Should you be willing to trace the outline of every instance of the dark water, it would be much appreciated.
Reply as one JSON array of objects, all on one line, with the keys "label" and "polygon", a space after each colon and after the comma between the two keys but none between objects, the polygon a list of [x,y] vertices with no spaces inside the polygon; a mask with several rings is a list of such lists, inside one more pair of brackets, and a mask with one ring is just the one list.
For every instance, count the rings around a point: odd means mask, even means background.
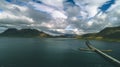
[{"label": "dark water", "polygon": [[[115,65],[117,64],[115,64],[107,59],[99,55],[94,52],[86,51],[80,51],[79,48],[86,48],[86,45],[83,43],[86,41],[82,40],[72,39],[56,38],[57,39],[51,38],[9,38],[1,37],[0,40],[0,67],[120,67]],[[120,43],[118,42],[114,42],[96,41],[90,41],[94,46],[100,49],[111,49],[114,51],[112,52],[106,53],[114,57],[119,60],[120,60]]]}]

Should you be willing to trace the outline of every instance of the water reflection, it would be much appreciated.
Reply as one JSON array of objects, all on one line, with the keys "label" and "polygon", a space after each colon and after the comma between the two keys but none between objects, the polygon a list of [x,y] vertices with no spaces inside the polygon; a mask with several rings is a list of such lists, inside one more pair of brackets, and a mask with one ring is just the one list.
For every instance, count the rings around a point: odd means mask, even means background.
[{"label": "water reflection", "polygon": [[[7,67],[116,67],[115,65],[109,62],[99,55],[93,52],[88,52],[80,51],[79,48],[86,48],[85,41],[83,40],[71,39],[51,38],[43,38],[45,39],[39,38],[0,38],[0,66]],[[119,53],[120,55],[119,49],[119,45],[120,43],[114,42],[96,41],[91,41],[92,44],[96,47],[102,49],[113,49],[113,52],[109,53],[111,55],[119,59],[120,61]]]}]

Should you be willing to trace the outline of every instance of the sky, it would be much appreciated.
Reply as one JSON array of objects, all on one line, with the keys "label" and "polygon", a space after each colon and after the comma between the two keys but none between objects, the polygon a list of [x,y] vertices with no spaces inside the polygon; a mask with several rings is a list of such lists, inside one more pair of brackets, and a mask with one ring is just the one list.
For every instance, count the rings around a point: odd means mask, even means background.
[{"label": "sky", "polygon": [[120,4],[120,0],[0,0],[0,32],[2,32],[8,28],[14,28],[21,29],[26,28],[37,29],[41,31],[43,31],[52,35],[67,34],[76,34],[80,35],[82,34],[89,33],[98,32],[106,27],[109,27],[120,26]]}]

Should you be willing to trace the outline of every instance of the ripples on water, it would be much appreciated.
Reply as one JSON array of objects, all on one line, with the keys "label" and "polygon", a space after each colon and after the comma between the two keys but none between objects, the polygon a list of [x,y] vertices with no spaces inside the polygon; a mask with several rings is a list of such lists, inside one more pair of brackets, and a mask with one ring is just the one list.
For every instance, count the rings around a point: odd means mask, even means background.
[{"label": "ripples on water", "polygon": [[[4,37],[0,38],[0,67],[117,67],[116,65],[99,55],[94,52],[88,51],[80,51],[79,48],[86,48],[85,41],[83,40],[72,39],[64,38],[7,38]],[[115,57],[119,60],[120,60],[120,51],[119,53],[120,43],[118,42],[114,42],[96,41],[91,41],[92,45],[100,49],[111,49],[114,51],[109,53],[108,54]]]}]

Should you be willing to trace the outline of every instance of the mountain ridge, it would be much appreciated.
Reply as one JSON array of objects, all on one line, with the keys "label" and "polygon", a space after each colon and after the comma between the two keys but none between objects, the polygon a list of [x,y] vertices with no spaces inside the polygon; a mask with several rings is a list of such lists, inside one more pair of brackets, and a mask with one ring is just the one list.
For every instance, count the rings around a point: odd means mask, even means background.
[{"label": "mountain ridge", "polygon": [[63,34],[58,36],[54,36],[49,34],[42,31],[40,31],[36,29],[28,29],[30,28],[26,29],[21,29],[19,30],[15,28],[8,28],[8,29],[4,31],[4,32],[0,34],[0,36],[7,37],[39,37],[52,38],[59,38],[57,37],[61,38],[59,37],[66,38],[72,38],[76,36],[74,35],[70,34],[72,35],[68,34]]},{"label": "mountain ridge", "polygon": [[4,31],[4,32],[0,34],[1,36],[5,36],[18,37],[49,37],[52,36],[41,31],[39,31],[35,29],[21,29],[19,30],[15,28],[10,28]]}]

